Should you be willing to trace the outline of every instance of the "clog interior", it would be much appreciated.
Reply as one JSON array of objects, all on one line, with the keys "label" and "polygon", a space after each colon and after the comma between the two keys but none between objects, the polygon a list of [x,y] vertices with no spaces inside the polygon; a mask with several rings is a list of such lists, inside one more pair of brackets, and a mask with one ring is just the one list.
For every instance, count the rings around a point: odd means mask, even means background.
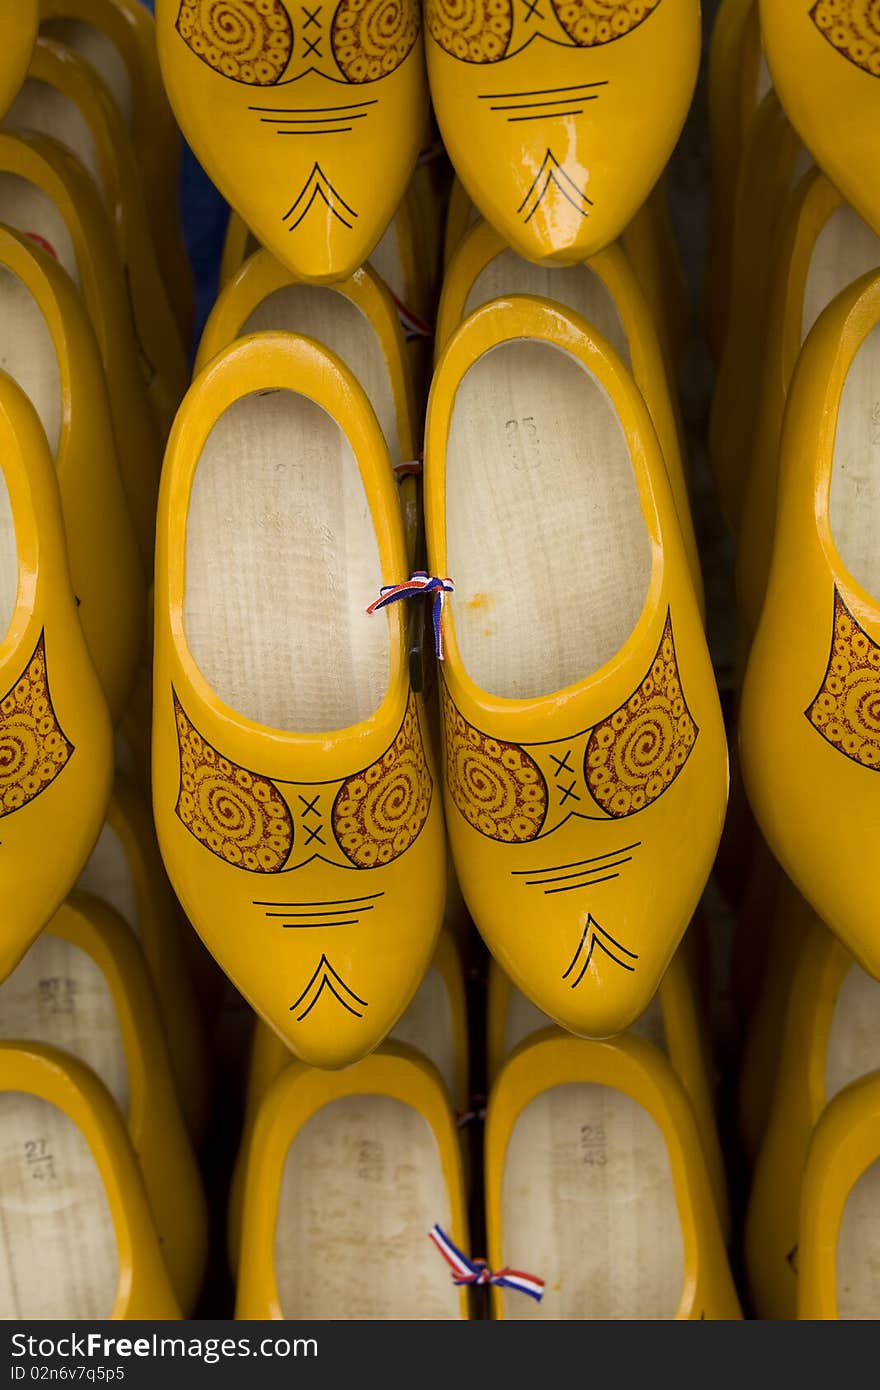
[{"label": "clog interior", "polygon": [[5,267],[0,266],[0,367],[16,381],[28,397],[39,415],[52,455],[57,454],[61,437],[63,414],[59,362],[49,325],[33,294],[21,278]]},{"label": "clog interior", "polygon": [[854,962],[844,977],[836,999],[828,1039],[825,1070],[825,1093],[827,1102],[851,1082],[875,1070],[880,1070],[880,1030],[876,1027],[880,1005],[880,984]]},{"label": "clog interior", "polygon": [[81,110],[74,100],[59,88],[41,80],[28,77],[2,123],[3,127],[12,130],[30,130],[53,137],[72,152],[92,177],[103,199],[108,197],[95,138]]},{"label": "clog interior", "polygon": [[655,1120],[639,1103],[616,1089],[596,1084],[573,1083],[551,1087],[529,1102],[516,1119],[506,1151],[501,1198],[501,1235],[504,1264],[515,1269],[541,1269],[550,1295],[539,1304],[514,1292],[503,1291],[504,1318],[518,1320],[674,1319],[683,1291],[684,1249],[666,1142]]},{"label": "clog interior", "polygon": [[194,471],[186,531],[185,635],[195,662],[220,699],[246,718],[273,729],[306,733],[345,729],[371,716],[387,690],[389,667],[389,625],[383,613],[365,621],[364,610],[383,584],[376,536],[357,460],[342,427],[312,400],[291,390],[272,389],[249,394],[230,405],[211,428]]},{"label": "clog interior", "polygon": [[0,220],[14,230],[32,238],[53,256],[70,276],[75,285],[79,286],[79,273],[72,238],[65,219],[54,200],[40,187],[19,175],[0,171]]},{"label": "clog interior", "polygon": [[880,1300],[880,1264],[876,1254],[880,1240],[880,1159],[876,1159],[865,1171],[850,1190],[843,1213],[836,1245],[836,1273],[838,1316],[841,1320],[862,1320],[875,1321]]},{"label": "clog interior", "polygon": [[118,1274],[116,1235],[103,1181],[86,1137],[62,1110],[34,1095],[12,1091],[0,1094],[0,1302],[5,1317],[19,1319],[101,1319],[109,1317],[116,1298]]},{"label": "clog interior", "polygon": [[127,124],[131,122],[132,108],[132,93],[129,73],[122,55],[111,38],[97,26],[80,20],[59,17],[45,21],[41,26],[41,34],[63,44],[88,62],[106,84],[117,108]]},{"label": "clog interior", "polygon": [[[303,1125],[288,1150],[281,1184],[274,1243],[275,1276],[282,1316],[300,1318],[435,1320],[460,1318],[459,1292],[426,1235],[425,1212],[448,1230],[450,1222],[449,1197],[436,1140],[425,1118],[414,1108],[391,1096],[354,1095],[330,1101]],[[344,1254],[355,1248],[359,1254],[355,1263]]]},{"label": "clog interior", "polygon": [[542,697],[584,680],[618,652],[632,632],[644,607],[651,570],[651,547],[626,437],[613,402],[590,372],[557,345],[531,340],[512,340],[487,351],[465,373],[458,386],[450,420],[446,452],[447,566],[456,583],[455,633],[464,667],[480,689],[506,699]]}]

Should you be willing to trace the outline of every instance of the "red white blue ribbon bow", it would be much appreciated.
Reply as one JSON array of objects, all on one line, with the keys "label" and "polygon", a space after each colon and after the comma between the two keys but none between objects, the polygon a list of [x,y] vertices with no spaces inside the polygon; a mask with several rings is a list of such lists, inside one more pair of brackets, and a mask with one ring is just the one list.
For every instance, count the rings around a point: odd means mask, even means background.
[{"label": "red white blue ribbon bow", "polygon": [[429,1237],[452,1269],[453,1281],[456,1285],[467,1285],[471,1286],[492,1285],[518,1291],[539,1302],[543,1299],[545,1283],[542,1279],[519,1270],[505,1268],[492,1273],[484,1260],[471,1260],[460,1251],[436,1223],[429,1233]]},{"label": "red white blue ribbon bow", "polygon": [[441,619],[446,595],[454,591],[454,585],[451,579],[429,576],[425,571],[416,571],[411,575],[410,579],[400,584],[383,586],[380,591],[380,596],[365,611],[370,614],[397,601],[414,597],[424,594],[432,595],[432,614],[436,653],[439,660],[444,660]]}]

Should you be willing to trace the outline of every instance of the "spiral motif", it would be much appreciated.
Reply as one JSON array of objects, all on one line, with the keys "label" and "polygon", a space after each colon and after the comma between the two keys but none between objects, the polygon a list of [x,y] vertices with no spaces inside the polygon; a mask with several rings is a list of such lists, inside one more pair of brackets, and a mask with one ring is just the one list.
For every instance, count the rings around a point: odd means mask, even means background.
[{"label": "spiral motif", "polygon": [[608,718],[594,728],[587,743],[584,766],[586,781],[593,796],[610,816],[617,818],[635,813],[656,801],[678,776],[691,754],[699,731],[688,709],[681,688],[670,618],[666,618],[665,629],[651,668],[634,694]]},{"label": "spiral motif", "polygon": [[540,770],[525,750],[517,745],[490,738],[471,726],[457,709],[443,685],[442,694],[447,787],[456,807],[473,828],[489,838],[508,843],[523,843],[536,839],[547,816],[548,798],[546,783]]},{"label": "spiral motif", "polygon": [[839,594],[835,590],[834,627],[832,645],[825,677],[817,695],[805,713],[813,727],[836,749],[860,765],[873,770],[880,769],[880,646],[867,636],[850,613]]},{"label": "spiral motif", "polygon": [[70,759],[74,749],[59,725],[51,700],[46,669],[44,638],[42,634],[24,672],[0,702],[0,818],[14,812],[30,802],[55,780]]},{"label": "spiral motif", "polygon": [[293,27],[289,16],[281,0],[182,0],[176,23],[177,30],[191,51],[215,71],[232,80],[250,85],[265,86],[278,83],[290,60],[293,49]]},{"label": "spiral motif", "polygon": [[339,789],[332,807],[332,829],[345,856],[358,868],[371,868],[388,864],[409,849],[418,836],[428,817],[433,787],[424,752],[416,703],[411,694],[403,722],[393,743],[380,760],[346,780]]},{"label": "spiral motif", "polygon": [[294,834],[292,818],[286,803],[270,780],[253,773],[224,757],[197,732],[174,694],[174,703],[180,761],[180,788],[175,813],[193,836],[207,849],[233,867],[256,873],[274,873],[283,868],[292,850]]},{"label": "spiral motif", "polygon": [[623,37],[644,22],[658,6],[661,0],[551,0],[552,7],[562,27],[575,45],[585,47],[604,45]]},{"label": "spiral motif", "polygon": [[426,0],[426,19],[428,30],[436,43],[454,58],[471,63],[493,63],[505,58],[510,41],[513,24],[513,0]]},{"label": "spiral motif", "polygon": [[331,26],[331,43],[338,66],[348,82],[357,84],[374,81],[386,76],[399,67],[415,45],[419,33],[420,17],[418,5],[412,0],[341,0],[335,11]]},{"label": "spiral motif", "polygon": [[880,0],[818,0],[810,12],[811,19],[825,39],[848,60],[872,76],[880,76]]}]

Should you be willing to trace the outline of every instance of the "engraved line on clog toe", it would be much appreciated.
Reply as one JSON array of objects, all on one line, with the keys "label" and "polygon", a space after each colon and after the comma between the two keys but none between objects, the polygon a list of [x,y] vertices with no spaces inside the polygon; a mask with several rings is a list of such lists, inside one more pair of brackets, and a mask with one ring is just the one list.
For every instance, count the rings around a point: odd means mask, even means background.
[{"label": "engraved line on clog toe", "polygon": [[296,1022],[301,1022],[311,1013],[326,990],[331,994],[343,1008],[358,1018],[363,1018],[363,1014],[343,997],[343,994],[364,1009],[368,1008],[368,1003],[354,992],[346,983],[332,965],[326,955],[322,953],[319,961],[308,983],[299,996],[290,1007],[289,1012],[294,1012],[303,1004],[307,1004],[303,1012],[296,1015]]},{"label": "engraved line on clog toe", "polygon": [[377,97],[360,102],[328,107],[311,107],[295,108],[256,106],[249,106],[248,110],[257,114],[260,123],[275,126],[275,134],[283,136],[294,135],[318,136],[352,132],[354,128],[349,122],[366,118],[370,113],[363,108],[378,104]]},{"label": "engraved line on clog toe", "polygon": [[[271,921],[275,919],[287,919],[281,922],[282,929],[309,929],[359,925],[362,913],[374,910],[375,900],[384,897],[384,891],[351,899],[290,902],[278,902],[254,900],[253,905],[269,909],[262,914]],[[314,918],[324,919],[338,917],[336,921],[320,920],[315,922]]]},{"label": "engraved line on clog toe", "polygon": [[348,229],[352,229],[353,223],[347,220],[339,210],[340,206],[353,218],[357,218],[359,214],[350,206],[336,189],[316,160],[307,180],[289,209],[282,215],[281,222],[287,222],[296,213],[304,199],[309,195],[307,201],[287,230],[291,232],[298,228],[310,211],[317,196],[321,197],[329,211]]},{"label": "engraved line on clog toe", "polygon": [[[517,210],[527,225],[549,192],[554,186],[567,202],[584,218],[589,217],[589,210],[594,203],[566,172],[552,151],[548,147],[535,178]],[[543,186],[537,191],[543,177]]]},{"label": "engraved line on clog toe", "polygon": [[[621,959],[615,952],[619,952],[633,962],[638,960],[638,954],[631,951],[619,942],[588,913],[587,921],[576,951],[569,965],[562,975],[562,979],[566,980],[576,967],[581,956],[585,951],[585,957],[580,971],[570,987],[574,989],[579,985],[589,966],[594,949],[598,946],[616,965],[634,974],[636,967]],[[606,941],[611,943],[610,948]]]},{"label": "engraved line on clog toe", "polygon": [[596,89],[608,86],[607,80],[565,88],[546,89],[546,96],[539,93],[509,93],[480,95],[477,100],[496,102],[488,107],[491,112],[509,113],[517,113],[503,116],[507,123],[541,120],[583,115],[585,111],[584,103],[597,101],[602,93]]}]

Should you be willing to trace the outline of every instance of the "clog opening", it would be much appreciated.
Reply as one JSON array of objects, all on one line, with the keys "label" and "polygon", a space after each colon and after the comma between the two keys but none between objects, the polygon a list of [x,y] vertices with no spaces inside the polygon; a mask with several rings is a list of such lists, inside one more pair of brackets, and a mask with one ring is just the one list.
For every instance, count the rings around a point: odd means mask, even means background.
[{"label": "clog opening", "polygon": [[30,239],[58,261],[71,277],[75,285],[79,286],[79,272],[72,238],[65,219],[51,197],[39,186],[16,174],[0,171],[0,221]]},{"label": "clog opening", "polygon": [[827,1103],[849,1083],[880,1068],[880,1033],[877,1023],[880,1012],[880,984],[872,978],[857,964],[853,963],[845,974],[836,998],[827,1045],[825,1079],[825,1098]]},{"label": "clog opening", "polygon": [[73,99],[59,89],[42,80],[27,78],[15,101],[2,122],[3,127],[11,131],[22,130],[33,131],[53,137],[75,155],[92,177],[105,202],[108,193],[104,185],[96,143],[85,117]]},{"label": "clog opening", "polygon": [[185,631],[191,655],[218,697],[244,717],[276,730],[307,733],[342,730],[372,716],[387,691],[390,659],[388,623],[384,616],[367,616],[365,610],[383,584],[377,540],[360,471],[349,440],[335,420],[315,402],[293,391],[272,389],[243,397],[223,412],[210,431],[194,472],[186,532]]},{"label": "clog opening", "polygon": [[[880,327],[875,327],[864,340],[851,365],[844,384],[838,412],[830,490],[829,519],[836,548],[847,570],[875,601],[880,602],[880,548],[876,539],[880,533]],[[876,253],[874,267],[880,269],[880,240],[874,238]]]},{"label": "clog opening", "polygon": [[140,923],[137,902],[137,895],[132,870],[125,847],[117,831],[109,822],[105,822],[98,839],[77,883],[77,887],[93,894],[114,908],[136,935],[140,936]]},{"label": "clog opening", "polygon": [[0,264],[0,367],[16,381],[30,399],[40,418],[53,456],[58,453],[63,415],[59,362],[49,326],[37,301],[22,279],[6,267]]},{"label": "clog opening", "polygon": [[511,1133],[505,1157],[501,1199],[501,1264],[538,1273],[547,1283],[542,1303],[504,1291],[504,1319],[531,1320],[674,1319],[681,1299],[684,1276],[684,1247],[667,1148],[661,1130],[651,1115],[631,1097],[610,1087],[589,1083],[570,1083],[551,1087],[531,1100],[518,1116]]},{"label": "clog opening", "polygon": [[375,328],[367,316],[353,301],[332,288],[306,285],[291,285],[278,290],[263,300],[241,327],[240,334],[277,330],[302,334],[319,342],[337,355],[350,370],[365,391],[375,412],[384,436],[392,465],[400,461],[400,447],[395,406],[388,364]]},{"label": "clog opening", "polygon": [[556,267],[536,264],[525,260],[509,249],[505,249],[488,263],[475,279],[467,297],[463,317],[493,299],[512,294],[525,294],[559,303],[581,315],[602,334],[621,356],[626,365],[630,365],[629,343],[614,300],[601,278],[587,265]]},{"label": "clog opening", "polygon": [[86,1138],[64,1111],[28,1093],[9,1091],[0,1096],[0,1303],[6,1317],[22,1319],[92,1320],[110,1318],[116,1297],[118,1280],[118,1259],[114,1226],[103,1182]]},{"label": "clog opening", "polygon": [[876,1320],[880,1299],[880,1262],[876,1256],[880,1244],[880,1158],[869,1166],[853,1186],[847,1198],[838,1235],[836,1255],[837,1315],[840,1320]]},{"label": "clog opening", "polygon": [[81,947],[45,931],[35,941],[14,971],[0,985],[0,1038],[27,1040],[47,1044],[69,1052],[94,1070],[116,1101],[122,1114],[127,1116],[129,1105],[129,1078],[120,1027],[111,986],[95,960]]},{"label": "clog opening", "polygon": [[4,639],[15,612],[18,586],[18,556],[14,522],[10,498],[5,476],[0,468],[0,643]]},{"label": "clog opening", "polygon": [[483,690],[504,698],[539,698],[584,680],[616,654],[632,632],[644,608],[651,573],[652,553],[626,437],[611,399],[590,372],[568,352],[545,341],[520,339],[504,342],[484,354],[464,375],[457,389],[448,432],[446,466],[447,566],[456,586],[453,604],[457,641],[466,672]]},{"label": "clog opening", "polygon": [[110,37],[96,26],[76,19],[54,18],[41,23],[40,33],[46,37],[62,43],[85,59],[108,87],[116,106],[128,126],[132,124],[132,94],[130,78],[123,56]]},{"label": "clog opening", "polygon": [[[282,1317],[354,1320],[454,1320],[460,1318],[459,1297],[448,1267],[426,1235],[434,1221],[450,1231],[451,1209],[437,1141],[426,1119],[411,1106],[386,1095],[353,1095],[330,1101],[306,1122],[288,1149],[282,1176],[274,1240],[275,1276]],[[344,1254],[357,1249],[356,1261]]]}]

